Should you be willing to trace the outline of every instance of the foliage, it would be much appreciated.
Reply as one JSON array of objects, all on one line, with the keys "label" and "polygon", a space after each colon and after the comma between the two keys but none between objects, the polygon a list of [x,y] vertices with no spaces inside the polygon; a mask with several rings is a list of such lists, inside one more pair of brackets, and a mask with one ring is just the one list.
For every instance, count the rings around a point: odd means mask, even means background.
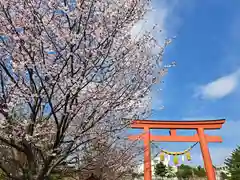
[{"label": "foliage", "polygon": [[55,174],[51,174],[49,178],[49,180],[62,180],[62,179],[61,175]]},{"label": "foliage", "polygon": [[7,179],[5,174],[1,169],[0,171],[0,180],[6,180]]},{"label": "foliage", "polygon": [[220,174],[220,180],[225,180],[229,179],[226,173],[222,172]]},{"label": "foliage", "polygon": [[205,169],[200,166],[196,167],[198,168],[193,168],[193,170],[194,176],[199,177],[201,178],[206,177],[206,173]]},{"label": "foliage", "polygon": [[187,165],[183,165],[182,163],[182,165],[178,167],[178,170],[176,174],[177,178],[181,180],[190,179],[192,176],[193,178],[193,171],[192,167],[191,167]]},{"label": "foliage", "polygon": [[157,163],[154,168],[155,177],[156,176],[161,177],[161,178],[166,177],[168,170],[167,172],[167,167],[161,162],[159,163]]},{"label": "foliage", "polygon": [[230,176],[229,179],[232,180],[236,180],[240,179],[240,146],[239,146],[231,153],[230,157],[225,160],[225,165],[227,166],[227,170],[228,170]]},{"label": "foliage", "polygon": [[176,177],[176,175],[173,171],[173,168],[170,166],[167,167],[167,172],[166,177],[171,178]]},{"label": "foliage", "polygon": [[131,179],[135,180],[136,179],[142,179],[143,176],[144,178],[144,173],[139,173],[133,172],[131,176]]},{"label": "foliage", "polygon": [[201,178],[205,178],[206,176],[206,174],[205,169],[200,166],[199,166],[195,168],[191,167],[192,166],[184,165],[183,164],[179,167],[178,168],[178,172],[176,174],[179,179],[191,179],[193,177]]},{"label": "foliage", "polygon": [[[111,173],[115,172],[116,167],[122,171],[132,166],[135,153],[128,151],[132,145],[125,140],[120,141],[117,137],[122,138],[123,131],[129,124],[135,115],[142,117],[148,115],[150,98],[149,92],[153,84],[163,76],[167,69],[157,65],[162,64],[162,56],[164,48],[171,42],[167,40],[163,46],[159,46],[150,32],[143,33],[137,37],[131,35],[132,30],[138,22],[142,20],[149,7],[149,0],[79,0],[75,2],[71,0],[0,0],[0,113],[1,117],[0,126],[0,142],[1,148],[0,167],[10,179],[41,180],[47,179],[55,169],[61,169],[78,164],[84,169],[86,162],[91,162],[97,155],[100,164],[105,161],[95,146],[103,144],[110,145],[101,150],[102,154],[109,156],[108,163],[108,168],[112,168]],[[112,163],[109,158],[117,155]],[[152,31],[159,31],[154,27]],[[128,154],[125,159],[124,153]]]}]

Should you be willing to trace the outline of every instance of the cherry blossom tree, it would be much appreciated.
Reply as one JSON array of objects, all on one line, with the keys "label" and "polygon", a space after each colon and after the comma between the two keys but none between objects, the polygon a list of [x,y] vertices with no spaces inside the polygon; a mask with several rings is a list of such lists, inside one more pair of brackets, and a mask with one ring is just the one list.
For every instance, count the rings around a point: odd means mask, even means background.
[{"label": "cherry blossom tree", "polygon": [[[84,150],[82,149],[84,153],[80,153],[72,159],[72,163],[74,166],[74,168],[70,168],[70,165],[68,168],[64,167],[55,170],[59,173],[60,172],[67,174],[65,176],[75,177],[77,179],[82,179],[82,177],[89,177],[93,174],[100,179],[115,180],[133,179],[134,172],[138,166],[139,162],[137,156],[142,158],[143,150],[140,145],[139,147],[137,141],[136,143],[126,144],[129,142],[122,138],[118,138],[114,139],[109,137],[108,140],[100,141],[98,140],[93,141],[85,146]],[[74,171],[76,173],[70,173]]]},{"label": "cherry blossom tree", "polygon": [[151,32],[146,32],[135,38],[131,33],[132,28],[142,19],[149,8],[149,0],[79,0],[75,1],[69,0],[0,0],[0,118],[0,138],[1,148],[0,169],[11,179],[43,180],[48,178],[52,171],[62,164],[68,164],[90,143],[96,140],[100,141],[110,137],[114,137],[129,125],[133,116],[143,117],[149,113],[150,91],[153,84],[160,80],[166,69],[161,67],[164,47],[169,44],[167,40],[163,46],[158,45]]}]

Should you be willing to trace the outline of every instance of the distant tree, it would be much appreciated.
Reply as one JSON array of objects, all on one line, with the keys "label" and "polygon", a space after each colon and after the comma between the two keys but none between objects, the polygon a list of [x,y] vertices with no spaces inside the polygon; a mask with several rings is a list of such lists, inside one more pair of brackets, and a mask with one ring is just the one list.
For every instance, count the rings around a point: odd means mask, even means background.
[{"label": "distant tree", "polygon": [[221,172],[220,175],[220,180],[227,180],[228,178],[227,174],[223,172]]},{"label": "distant tree", "polygon": [[133,179],[139,179],[143,177],[145,175],[143,173],[139,173],[133,172],[131,178],[131,179],[135,180]]},{"label": "distant tree", "polygon": [[162,178],[160,179],[162,179],[167,176],[167,171],[168,173],[167,168],[161,161],[160,163],[156,164],[154,170],[155,176],[160,177]]},{"label": "distant tree", "polygon": [[194,175],[197,177],[202,178],[206,177],[206,173],[205,169],[200,166],[196,167],[198,168],[193,168]]},{"label": "distant tree", "polygon": [[63,179],[60,174],[52,174],[51,176],[50,174],[49,180],[62,180]]},{"label": "distant tree", "polygon": [[229,180],[239,180],[240,178],[240,146],[239,146],[231,153],[230,157],[225,160],[225,164],[227,167],[227,169],[230,175],[229,178]]},{"label": "distant tree", "polygon": [[177,171],[176,175],[179,180],[187,180],[191,178],[192,176],[193,178],[193,171],[192,167],[191,167],[187,165],[183,165],[182,163],[182,165],[178,167],[178,171]]},{"label": "distant tree", "polygon": [[176,175],[173,171],[173,168],[170,166],[167,167],[167,172],[166,177],[171,178],[176,177]]},{"label": "distant tree", "polygon": [[6,180],[6,177],[5,173],[1,170],[0,171],[0,180]]}]

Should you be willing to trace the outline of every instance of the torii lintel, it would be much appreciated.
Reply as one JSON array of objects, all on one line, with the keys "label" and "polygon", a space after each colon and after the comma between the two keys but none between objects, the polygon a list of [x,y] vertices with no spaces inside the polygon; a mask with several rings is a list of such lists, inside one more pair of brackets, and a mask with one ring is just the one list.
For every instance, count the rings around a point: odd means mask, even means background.
[{"label": "torii lintel", "polygon": [[190,121],[170,121],[162,120],[164,121],[150,120],[134,120],[131,125],[131,128],[142,129],[142,128],[147,127],[150,129],[196,129],[200,128],[209,129],[220,129],[225,122],[225,119],[220,119],[216,120],[208,120]]}]

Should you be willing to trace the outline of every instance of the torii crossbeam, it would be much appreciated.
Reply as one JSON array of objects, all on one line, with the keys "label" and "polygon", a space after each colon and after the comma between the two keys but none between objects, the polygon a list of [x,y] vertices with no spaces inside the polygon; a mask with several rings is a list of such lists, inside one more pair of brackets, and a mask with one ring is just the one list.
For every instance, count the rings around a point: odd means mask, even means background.
[{"label": "torii crossbeam", "polygon": [[[131,128],[138,129],[144,129],[144,133],[139,135],[135,135],[129,136],[129,139],[134,140],[140,140],[140,139],[144,141],[144,180],[152,180],[151,165],[151,154],[150,143],[151,141],[172,142],[199,142],[201,149],[208,180],[216,180],[215,173],[212,163],[211,157],[209,152],[208,143],[211,142],[222,142],[222,138],[219,136],[210,136],[204,133],[204,130],[220,129],[225,122],[225,119],[218,119],[220,120],[188,121],[166,121],[144,120],[134,120],[131,125]],[[170,136],[155,136],[150,134],[150,129],[170,129]],[[177,129],[196,130],[196,134],[192,136],[179,136],[176,131]]]}]

